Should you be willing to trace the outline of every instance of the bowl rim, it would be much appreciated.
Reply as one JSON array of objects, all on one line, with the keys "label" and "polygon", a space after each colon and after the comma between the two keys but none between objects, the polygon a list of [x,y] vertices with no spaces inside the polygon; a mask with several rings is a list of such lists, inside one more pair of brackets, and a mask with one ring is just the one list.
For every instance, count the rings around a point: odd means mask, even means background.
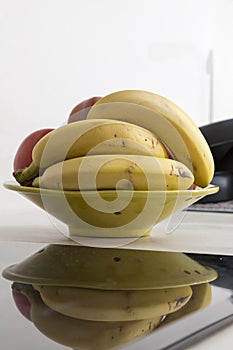
[{"label": "bowl rim", "polygon": [[[18,192],[22,192],[41,195],[45,194],[58,196],[61,195],[78,196],[85,192],[85,195],[91,196],[96,195],[96,192],[101,195],[101,194],[111,196],[116,194],[116,190],[95,190],[97,191],[89,190],[88,191],[64,190],[65,191],[51,189],[34,187],[24,186],[20,185],[13,181],[7,181],[2,184],[6,189]],[[219,191],[219,186],[214,184],[210,184],[204,188],[198,187],[194,189],[180,190],[175,190],[163,191],[165,190],[157,191],[133,190],[134,195],[135,193],[139,197],[143,197],[149,193],[156,195],[164,195],[164,193],[170,196],[184,195],[186,196],[189,194],[193,196],[203,196],[209,194],[213,194]],[[118,191],[127,195],[133,192],[129,190],[118,190]]]}]

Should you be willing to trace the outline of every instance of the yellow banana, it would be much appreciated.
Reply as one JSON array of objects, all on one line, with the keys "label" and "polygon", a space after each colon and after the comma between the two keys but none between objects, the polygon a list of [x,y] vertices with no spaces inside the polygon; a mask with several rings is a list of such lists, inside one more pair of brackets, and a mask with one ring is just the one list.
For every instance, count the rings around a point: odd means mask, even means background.
[{"label": "yellow banana", "polygon": [[74,348],[90,350],[104,350],[111,349],[122,344],[129,342],[152,332],[160,322],[161,316],[152,319],[131,321],[106,322],[102,321],[89,321],[66,316],[57,312],[45,305],[41,298],[39,293],[28,286],[24,287],[21,287],[21,291],[29,300],[31,304],[30,316],[33,323],[38,330],[46,336],[56,342],[69,347]]},{"label": "yellow banana", "polygon": [[191,286],[192,290],[192,296],[189,301],[189,302],[184,305],[184,307],[173,314],[169,314],[164,321],[162,325],[165,325],[171,322],[173,322],[193,312],[201,310],[210,305],[210,304],[212,300],[212,294],[211,285],[208,283],[200,283],[202,284],[193,285]]},{"label": "yellow banana", "polygon": [[17,181],[22,184],[32,179],[39,174],[39,169],[43,170],[51,165],[65,160],[90,154],[112,154],[117,153],[122,154],[138,154],[169,158],[165,146],[149,131],[136,125],[120,121],[108,120],[104,119],[102,120],[85,120],[61,126],[39,140],[33,149],[32,154],[32,162],[29,167],[14,174]]},{"label": "yellow banana", "polygon": [[128,321],[154,318],[158,316],[166,315],[175,312],[183,307],[189,300],[192,294],[192,289],[188,286],[165,289],[139,290],[103,290],[72,287],[38,285],[34,285],[35,289],[40,292],[40,295],[45,304],[54,310],[62,314],[75,318],[97,321]]},{"label": "yellow banana", "polygon": [[192,173],[186,166],[181,163],[171,159],[151,157],[152,156],[128,155],[91,155],[89,156],[70,159],[63,162],[57,163],[47,168],[41,177],[37,178],[33,181],[33,186],[37,186],[45,188],[60,190],[81,190],[124,189],[145,190],[183,190],[187,189],[192,185],[194,178]]},{"label": "yellow banana", "polygon": [[149,130],[161,139],[173,152],[177,160],[185,164],[194,174],[196,184],[202,187],[207,186],[212,180],[214,172],[214,161],[209,147],[205,139],[200,130],[190,117],[179,107],[169,100],[161,96],[151,92],[136,90],[126,90],[112,93],[100,99],[90,110],[87,117],[88,119],[105,118],[120,120],[139,125]]}]

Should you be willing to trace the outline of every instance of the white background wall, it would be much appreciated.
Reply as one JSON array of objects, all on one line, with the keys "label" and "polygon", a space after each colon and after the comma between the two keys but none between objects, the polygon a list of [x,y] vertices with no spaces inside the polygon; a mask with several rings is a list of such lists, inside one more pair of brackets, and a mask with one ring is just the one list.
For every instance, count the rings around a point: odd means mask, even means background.
[{"label": "white background wall", "polygon": [[214,99],[213,103],[214,107],[214,116],[215,120],[225,119],[232,118],[233,114],[233,99],[232,95],[233,71],[233,48],[232,44],[233,32],[233,24],[232,20],[233,12],[233,0],[217,0],[216,5],[217,14],[216,19],[216,25],[214,45],[214,92]]}]

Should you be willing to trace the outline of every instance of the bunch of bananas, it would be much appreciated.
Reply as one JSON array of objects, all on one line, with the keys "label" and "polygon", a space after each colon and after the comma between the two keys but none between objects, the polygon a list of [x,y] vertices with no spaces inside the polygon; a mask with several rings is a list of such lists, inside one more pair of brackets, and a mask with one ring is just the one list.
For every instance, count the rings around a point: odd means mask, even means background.
[{"label": "bunch of bananas", "polygon": [[[49,245],[41,251],[32,255],[23,262],[7,268],[3,273],[4,277],[14,281],[12,288],[26,297],[30,305],[30,310],[28,318],[32,321],[38,330],[51,339],[59,343],[75,349],[96,350],[104,350],[111,349],[139,338],[153,332],[156,328],[206,306],[211,302],[211,290],[208,281],[215,279],[216,275],[215,271],[202,266],[184,254],[122,249]],[[44,269],[49,263],[50,269]]]},{"label": "bunch of bananas", "polygon": [[113,93],[97,100],[87,113],[87,119],[66,124],[53,130],[40,139],[33,148],[31,164],[24,169],[14,173],[16,180],[22,185],[32,182],[31,186],[62,190],[105,190],[114,189],[155,190],[182,190],[190,188],[194,183],[198,186],[203,187],[207,186],[213,177],[214,167],[213,159],[208,145],[199,129],[184,111],[183,111],[172,102],[160,96],[150,92],[134,90],[126,90]]}]

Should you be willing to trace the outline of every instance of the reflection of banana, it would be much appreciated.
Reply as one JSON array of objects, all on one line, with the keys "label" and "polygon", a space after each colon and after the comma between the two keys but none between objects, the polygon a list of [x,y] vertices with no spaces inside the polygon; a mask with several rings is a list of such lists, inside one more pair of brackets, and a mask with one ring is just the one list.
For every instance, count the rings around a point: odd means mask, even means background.
[{"label": "reflection of banana", "polygon": [[150,333],[155,329],[160,322],[161,316],[152,319],[132,321],[112,322],[90,321],[78,319],[63,315],[53,310],[44,304],[39,293],[34,290],[30,285],[25,287],[21,287],[21,292],[26,295],[31,303],[31,319],[37,329],[47,337],[63,345],[73,348],[92,350],[105,350],[110,349],[138,338]]},{"label": "reflection of banana", "polygon": [[187,304],[181,309],[176,312],[176,313],[168,315],[163,323],[163,325],[165,325],[189,314],[196,311],[203,309],[208,306],[211,302],[212,298],[212,294],[211,287],[209,283],[201,283],[203,284],[193,285],[191,286],[193,293],[191,298]]},{"label": "reflection of banana", "polygon": [[155,318],[155,317],[169,314],[175,312],[184,306],[190,300],[192,293],[192,289],[188,286],[167,289],[149,290],[127,290],[121,291],[90,289],[70,287],[50,286],[37,286],[33,287],[39,291],[42,299],[47,306],[58,312],[71,317],[97,321],[125,321],[145,319]]},{"label": "reflection of banana", "polygon": [[151,131],[167,144],[178,160],[186,165],[193,171],[195,179],[195,183],[200,186],[205,186],[209,184],[212,179],[214,172],[214,164],[212,155],[208,145],[200,130],[186,113],[172,102],[165,98],[151,92],[134,90],[127,90],[113,93],[102,98],[90,109],[87,118],[91,119],[102,118],[122,120],[142,126]]},{"label": "reflection of banana", "polygon": [[118,189],[131,189],[133,185],[134,190],[184,190],[189,188],[192,184],[194,179],[193,175],[189,169],[181,163],[171,159],[153,157],[136,155],[93,155],[95,156],[82,157],[70,159],[53,165],[45,170],[44,174],[33,182],[33,186],[39,186],[45,188],[55,189],[74,190],[116,189],[116,183]]},{"label": "reflection of banana", "polygon": [[140,154],[168,158],[167,151],[161,142],[149,131],[136,125],[120,121],[113,121],[104,119],[102,120],[85,120],[61,126],[49,134],[40,139],[33,149],[32,154],[33,161],[29,167],[18,173],[14,174],[18,182],[22,183],[31,179],[39,174],[39,168],[44,169],[55,163],[65,160],[86,155],[87,153],[94,154],[113,154],[117,153],[122,154]]}]

